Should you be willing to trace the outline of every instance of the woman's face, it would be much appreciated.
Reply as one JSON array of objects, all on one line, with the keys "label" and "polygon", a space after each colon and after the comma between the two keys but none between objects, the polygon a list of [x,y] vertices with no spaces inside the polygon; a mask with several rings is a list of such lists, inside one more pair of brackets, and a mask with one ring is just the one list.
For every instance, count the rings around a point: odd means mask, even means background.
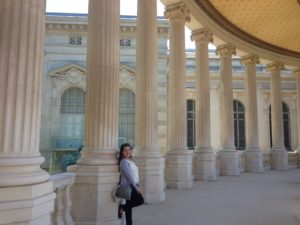
[{"label": "woman's face", "polygon": [[131,148],[128,146],[126,146],[123,151],[123,154],[124,158],[129,159],[131,158]]}]

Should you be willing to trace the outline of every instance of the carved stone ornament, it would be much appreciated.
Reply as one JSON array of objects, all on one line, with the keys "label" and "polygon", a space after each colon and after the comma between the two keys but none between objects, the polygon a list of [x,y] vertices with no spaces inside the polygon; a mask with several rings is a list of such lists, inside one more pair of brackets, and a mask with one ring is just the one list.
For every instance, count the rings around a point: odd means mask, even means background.
[{"label": "carved stone ornament", "polygon": [[75,64],[72,64],[55,71],[51,72],[50,75],[53,78],[55,78],[59,80],[65,81],[69,83],[78,85],[79,84],[85,82],[86,78],[86,72],[84,68]]},{"label": "carved stone ornament", "polygon": [[135,69],[132,68],[126,65],[120,65],[120,84],[122,85],[126,85],[134,81],[135,79],[134,75],[135,73]]},{"label": "carved stone ornament", "polygon": [[248,65],[252,65],[259,64],[260,63],[259,58],[257,55],[245,55],[247,56],[242,56],[240,61],[242,62],[240,63],[246,66]]},{"label": "carved stone ornament", "polygon": [[236,49],[234,45],[228,43],[226,44],[225,44],[217,46],[216,53],[218,55],[221,57],[231,57],[232,55],[236,55]]},{"label": "carved stone ornament", "polygon": [[179,4],[174,4],[166,7],[166,10],[164,14],[165,17],[171,20],[176,19],[183,19],[188,22],[190,22],[190,14],[188,8],[182,3],[177,3]]},{"label": "carved stone ornament", "polygon": [[271,72],[281,71],[281,70],[285,69],[284,64],[285,63],[279,62],[275,62],[267,64],[267,70]]},{"label": "carved stone ornament", "polygon": [[207,42],[213,43],[213,35],[211,31],[207,28],[202,28],[197,30],[196,30],[192,32],[191,39],[191,40],[197,42],[195,43],[200,42],[205,42],[209,43]]}]

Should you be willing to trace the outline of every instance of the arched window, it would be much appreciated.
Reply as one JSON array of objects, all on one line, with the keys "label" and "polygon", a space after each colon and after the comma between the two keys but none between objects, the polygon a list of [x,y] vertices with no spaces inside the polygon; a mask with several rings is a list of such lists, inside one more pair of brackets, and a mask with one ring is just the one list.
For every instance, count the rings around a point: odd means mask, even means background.
[{"label": "arched window", "polygon": [[[289,109],[286,103],[284,102],[282,102],[283,118],[283,122],[284,140],[284,145],[286,149],[290,151],[291,149],[290,129],[290,122]],[[272,127],[271,110],[271,106],[270,104],[269,111],[269,115],[270,139],[270,146],[272,149],[273,144],[272,143]]]},{"label": "arched window", "polygon": [[189,99],[187,101],[187,145],[189,149],[194,149],[195,147],[195,100]]},{"label": "arched window", "polygon": [[244,150],[245,148],[245,110],[243,105],[240,101],[234,100],[233,103],[234,121],[234,136],[236,149],[240,150]]},{"label": "arched window", "polygon": [[119,104],[119,146],[123,143],[127,142],[131,144],[133,147],[135,144],[135,94],[131,91],[127,89],[121,89],[120,91]]},{"label": "arched window", "polygon": [[61,103],[60,107],[61,121],[60,136],[72,138],[82,138],[84,133],[84,124],[85,102],[85,93],[82,89],[75,87],[73,87],[66,90],[61,97]]}]

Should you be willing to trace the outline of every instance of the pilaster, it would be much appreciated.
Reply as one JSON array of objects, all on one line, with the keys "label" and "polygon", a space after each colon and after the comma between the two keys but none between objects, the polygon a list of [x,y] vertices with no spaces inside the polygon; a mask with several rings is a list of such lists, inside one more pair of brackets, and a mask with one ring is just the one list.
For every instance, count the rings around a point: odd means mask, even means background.
[{"label": "pilaster", "polygon": [[274,170],[284,170],[288,169],[288,154],[284,146],[283,120],[282,104],[281,83],[281,76],[280,72],[284,67],[283,63],[277,62],[267,64],[267,68],[270,72],[271,78],[271,104],[272,138],[272,143],[273,145],[271,149],[271,168]]},{"label": "pilaster", "polygon": [[45,0],[24,0],[20,1],[14,0],[1,0],[0,5],[0,99],[1,104],[0,111],[0,224],[50,224],[50,213],[53,209],[55,195],[52,189],[52,182],[48,181],[49,177],[48,173],[42,170],[40,166],[44,160],[41,156],[39,151],[41,108],[42,71],[44,47],[45,21]]},{"label": "pilaster", "polygon": [[157,0],[138,0],[137,50],[136,60],[137,62],[136,85],[136,130],[135,134],[136,146],[134,152],[134,159],[139,169],[140,175],[140,179],[144,196],[147,203],[152,203],[164,201],[165,197],[164,186],[164,171],[165,161],[160,153],[158,143],[158,114],[157,107],[158,103],[157,82]]},{"label": "pilaster", "polygon": [[78,165],[69,167],[68,171],[77,173],[74,185],[72,189],[72,213],[76,225],[97,225],[101,224],[112,225],[121,224],[117,217],[117,205],[111,197],[111,191],[119,180],[119,169],[117,161],[118,143],[118,124],[119,102],[119,66],[120,16],[120,0],[103,1],[95,0],[89,0],[89,6],[88,29],[88,47],[86,95],[86,107],[85,128],[84,147],[82,156],[77,163]]},{"label": "pilaster", "polygon": [[221,128],[220,126],[221,134],[221,149],[218,154],[220,155],[220,169],[221,175],[240,175],[239,166],[239,154],[235,149],[234,142],[233,109],[233,101],[232,78],[232,66],[231,61],[232,55],[236,53],[235,47],[231,44],[225,44],[217,47],[216,53],[220,56],[220,116]]},{"label": "pilaster", "polygon": [[185,79],[184,77],[185,73],[185,37],[184,30],[185,22],[190,19],[188,9],[181,3],[179,4],[171,5],[166,8],[165,16],[170,20],[170,62],[169,85],[169,107],[168,116],[169,120],[168,123],[169,131],[168,129],[169,139],[168,143],[169,147],[169,151],[166,156],[166,174],[167,186],[170,188],[186,189],[191,188],[193,184],[192,165],[192,152],[187,149],[187,131],[186,108]]},{"label": "pilaster", "polygon": [[196,45],[196,147],[194,155],[194,163],[195,169],[194,171],[196,180],[216,180],[216,157],[215,152],[211,149],[210,122],[210,93],[209,72],[208,49],[208,44],[213,41],[212,33],[208,28],[203,28],[192,32],[191,39],[195,41]]},{"label": "pilaster", "polygon": [[241,63],[245,66],[246,72],[245,86],[246,102],[246,149],[245,153],[246,161],[246,172],[264,172],[263,163],[263,153],[259,148],[258,125],[257,99],[256,78],[256,64],[259,63],[259,58],[255,55],[246,55],[241,58]]}]

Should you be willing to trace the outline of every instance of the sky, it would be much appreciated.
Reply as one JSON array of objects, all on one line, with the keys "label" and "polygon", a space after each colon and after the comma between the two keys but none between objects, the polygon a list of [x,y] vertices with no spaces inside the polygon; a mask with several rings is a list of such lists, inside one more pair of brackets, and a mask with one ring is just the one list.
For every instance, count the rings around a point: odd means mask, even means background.
[{"label": "sky", "polygon": [[[88,0],[47,0],[46,11],[49,12],[54,12],[75,13],[88,13]],[[121,0],[120,3],[121,5],[120,10],[121,8],[120,14],[123,15],[137,15],[137,0]],[[194,49],[196,45],[192,42],[190,40],[191,31],[187,27],[185,31],[185,36],[186,48],[189,49]],[[164,5],[158,0],[157,9],[157,15],[159,16],[163,16],[164,12]]]}]

